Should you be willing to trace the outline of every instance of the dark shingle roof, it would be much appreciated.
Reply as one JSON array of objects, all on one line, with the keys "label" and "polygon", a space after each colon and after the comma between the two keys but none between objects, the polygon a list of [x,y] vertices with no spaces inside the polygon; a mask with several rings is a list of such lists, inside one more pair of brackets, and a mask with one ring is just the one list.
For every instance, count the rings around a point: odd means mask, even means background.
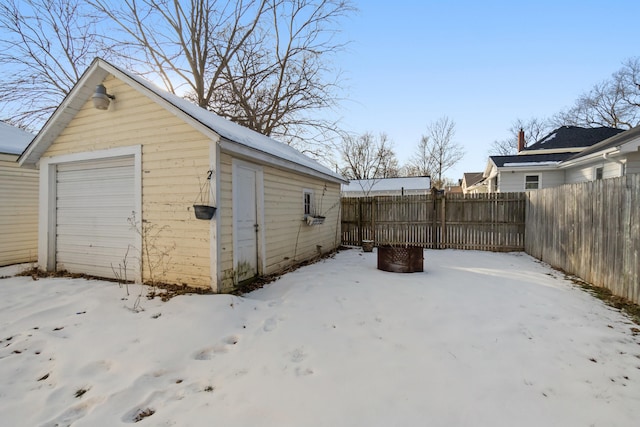
[{"label": "dark shingle roof", "polygon": [[623,130],[609,127],[589,128],[584,128],[573,126],[563,126],[556,129],[537,142],[525,148],[523,151],[530,151],[539,150],[583,147],[589,147],[611,137],[623,132]]},{"label": "dark shingle roof", "polygon": [[635,138],[640,137],[640,126],[630,129],[604,140],[574,155],[570,158],[571,160],[585,156],[599,151],[604,150],[618,146],[627,142]]},{"label": "dark shingle roof", "polygon": [[518,164],[531,163],[556,162],[558,163],[567,159],[574,153],[569,152],[567,153],[534,154],[526,155],[496,156],[490,156],[490,159],[495,163],[497,167],[504,167],[505,164],[517,163]]}]

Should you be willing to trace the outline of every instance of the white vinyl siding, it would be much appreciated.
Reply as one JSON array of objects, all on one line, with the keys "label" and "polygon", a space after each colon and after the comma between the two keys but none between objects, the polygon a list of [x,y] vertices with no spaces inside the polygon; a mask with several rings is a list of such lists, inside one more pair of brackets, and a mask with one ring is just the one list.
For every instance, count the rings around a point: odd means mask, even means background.
[{"label": "white vinyl siding", "polygon": [[525,176],[535,175],[539,176],[539,188],[547,188],[559,186],[564,184],[564,171],[549,170],[541,171],[532,171],[524,172],[503,170],[500,172],[498,182],[498,192],[520,192],[525,191]]},{"label": "white vinyl siding", "polygon": [[581,165],[578,167],[568,168],[566,171],[567,183],[570,184],[592,181],[596,179],[596,168],[602,168],[602,179],[618,177],[622,175],[623,165],[617,162],[609,161],[602,161],[601,159],[596,162],[592,162],[587,164]]},{"label": "white vinyl siding", "polygon": [[114,271],[123,261],[129,251],[127,262],[129,271],[128,278],[133,279],[137,270],[134,250],[135,230],[128,221],[135,209],[134,157],[67,163],[57,165],[56,183],[56,269],[102,277],[116,278]]},{"label": "white vinyl siding", "polygon": [[16,162],[17,156],[0,154],[0,266],[18,263],[32,262],[37,260],[38,205],[38,170],[20,168]]},{"label": "white vinyl siding", "polygon": [[640,151],[636,151],[638,152],[631,153],[627,156],[626,173],[627,174],[633,174],[640,173]]}]

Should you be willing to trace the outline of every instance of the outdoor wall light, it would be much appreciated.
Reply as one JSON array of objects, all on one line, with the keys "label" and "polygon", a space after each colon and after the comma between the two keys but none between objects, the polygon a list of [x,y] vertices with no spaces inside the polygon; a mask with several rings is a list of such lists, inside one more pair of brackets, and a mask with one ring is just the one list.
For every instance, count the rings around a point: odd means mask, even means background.
[{"label": "outdoor wall light", "polygon": [[94,95],[92,97],[93,103],[95,108],[101,110],[107,110],[109,106],[111,100],[115,100],[115,96],[108,94],[104,85],[100,84],[96,86]]}]

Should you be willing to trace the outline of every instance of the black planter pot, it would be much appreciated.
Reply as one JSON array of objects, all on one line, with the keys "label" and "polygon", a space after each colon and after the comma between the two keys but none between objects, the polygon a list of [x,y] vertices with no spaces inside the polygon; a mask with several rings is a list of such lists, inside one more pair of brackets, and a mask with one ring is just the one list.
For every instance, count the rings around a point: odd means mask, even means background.
[{"label": "black planter pot", "polygon": [[193,205],[196,218],[198,219],[207,220],[211,220],[213,217],[215,213],[216,209],[216,207],[204,205]]}]

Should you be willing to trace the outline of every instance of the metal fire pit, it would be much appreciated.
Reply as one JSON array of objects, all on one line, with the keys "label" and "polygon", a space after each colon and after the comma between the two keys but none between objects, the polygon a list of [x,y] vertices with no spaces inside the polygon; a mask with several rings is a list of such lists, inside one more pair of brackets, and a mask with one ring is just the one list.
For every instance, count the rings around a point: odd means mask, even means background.
[{"label": "metal fire pit", "polygon": [[423,248],[415,246],[402,247],[400,246],[379,246],[377,253],[377,268],[384,271],[402,273],[423,272]]}]

